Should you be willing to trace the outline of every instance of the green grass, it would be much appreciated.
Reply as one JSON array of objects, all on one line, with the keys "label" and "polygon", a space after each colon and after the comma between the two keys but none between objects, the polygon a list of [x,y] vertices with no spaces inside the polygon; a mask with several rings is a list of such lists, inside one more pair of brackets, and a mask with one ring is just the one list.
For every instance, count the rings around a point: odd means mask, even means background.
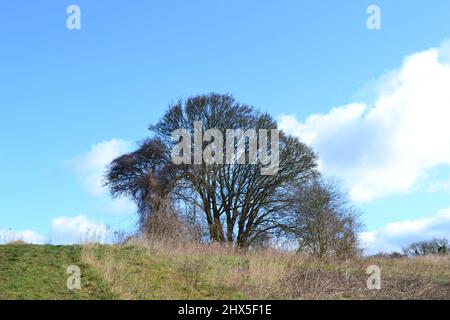
[{"label": "green grass", "polygon": [[[122,245],[108,245],[88,244],[81,246],[64,246],[13,244],[0,246],[0,299],[201,299],[450,299],[450,256],[419,257],[415,259],[365,258],[356,258],[345,261],[332,258],[321,260],[307,255],[273,250],[241,250],[217,244],[206,245],[183,242],[175,243],[168,241],[145,241],[136,239]],[[381,267],[382,290],[367,290],[366,285],[367,275],[366,270],[369,265],[377,265]],[[76,265],[81,268],[81,290],[70,290],[65,286],[68,278],[67,266]]]},{"label": "green grass", "polygon": [[139,246],[86,246],[84,250],[84,260],[101,272],[115,294],[122,299],[145,299],[149,300],[168,299],[239,299],[246,298],[237,289],[221,285],[207,277],[213,267],[222,266],[229,268],[235,263],[226,257],[210,255],[204,256],[200,258],[195,256],[182,257],[153,250],[148,251]]},{"label": "green grass", "polygon": [[[63,246],[14,244],[0,246],[0,299],[110,299],[114,297],[108,287],[94,270],[81,261],[81,247],[77,246]],[[68,274],[66,274],[67,267],[71,265],[76,265],[80,267],[81,271],[81,279],[82,285],[81,290],[69,290],[66,285]]]}]

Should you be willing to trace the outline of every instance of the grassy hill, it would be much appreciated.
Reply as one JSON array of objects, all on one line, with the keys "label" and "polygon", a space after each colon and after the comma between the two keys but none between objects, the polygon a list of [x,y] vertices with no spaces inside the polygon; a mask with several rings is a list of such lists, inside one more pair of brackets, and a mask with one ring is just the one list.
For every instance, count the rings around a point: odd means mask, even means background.
[{"label": "grassy hill", "polygon": [[[0,299],[450,299],[450,257],[426,257],[414,259],[405,258],[395,259],[386,258],[358,259],[339,261],[332,259],[320,260],[300,254],[270,250],[241,251],[234,248],[219,246],[155,241],[147,242],[133,241],[124,245],[103,245],[63,246],[15,244],[0,246]],[[381,290],[368,290],[366,286],[367,277],[366,270],[369,265],[378,265],[381,269]],[[81,290],[69,290],[66,286],[67,277],[66,270],[69,265],[78,265],[81,270]]]}]

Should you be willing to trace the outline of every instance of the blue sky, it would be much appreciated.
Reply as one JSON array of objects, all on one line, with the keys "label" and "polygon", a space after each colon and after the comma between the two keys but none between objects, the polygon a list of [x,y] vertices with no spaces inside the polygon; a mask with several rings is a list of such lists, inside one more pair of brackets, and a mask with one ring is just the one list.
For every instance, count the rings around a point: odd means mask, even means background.
[{"label": "blue sky", "polygon": [[[240,101],[252,104],[279,119],[288,131],[299,136],[313,133],[318,138],[310,142],[325,158],[324,168],[333,176],[337,176],[350,191],[368,187],[355,182],[361,174],[342,169],[343,155],[355,154],[373,164],[380,163],[379,157],[386,145],[364,141],[375,132],[384,132],[379,124],[390,117],[390,112],[372,121],[367,115],[387,92],[397,92],[397,87],[384,85],[396,78],[411,75],[407,71],[432,60],[418,55],[434,47],[441,60],[450,56],[443,42],[450,37],[450,2],[446,0],[350,1],[199,1],[137,1],[132,4],[124,1],[4,1],[0,6],[0,132],[2,136],[0,164],[0,230],[30,231],[56,241],[66,241],[60,223],[66,223],[68,233],[81,226],[108,224],[112,228],[130,228],[135,219],[127,203],[111,204],[106,193],[91,187],[102,165],[109,157],[132,148],[132,143],[147,136],[147,127],[161,116],[169,103],[181,97],[210,92],[231,93]],[[434,162],[414,152],[417,161],[409,170],[417,171],[415,177],[408,176],[406,159],[403,167],[398,155],[392,154],[392,161],[405,169],[404,182],[391,188],[369,184],[378,191],[362,197],[355,196],[367,226],[366,240],[375,250],[396,248],[411,238],[438,236],[446,233],[433,227],[448,216],[441,211],[450,208],[450,171],[446,155],[437,154]],[[336,127],[342,139],[334,142],[321,129],[325,122],[321,120],[314,124],[306,119],[314,114],[332,115],[332,107],[351,114],[351,126]],[[381,8],[382,30],[368,30],[366,9],[373,3]],[[71,3],[81,7],[81,30],[68,30],[66,9]],[[411,224],[420,228],[413,232],[392,235],[392,228],[408,228]],[[424,93],[422,108],[428,108],[426,91],[433,86],[426,83],[417,90]],[[438,116],[447,104],[445,92],[439,92]],[[433,75],[445,81],[446,59]],[[418,56],[410,65],[404,63],[404,58]],[[391,243],[380,242],[379,238],[393,236]],[[393,168],[377,167],[372,172],[382,172]],[[346,108],[353,103],[360,103],[366,107]],[[347,172],[352,179],[341,177],[339,172]],[[389,142],[392,137],[386,134],[379,137]],[[395,138],[404,133],[395,131]]]}]

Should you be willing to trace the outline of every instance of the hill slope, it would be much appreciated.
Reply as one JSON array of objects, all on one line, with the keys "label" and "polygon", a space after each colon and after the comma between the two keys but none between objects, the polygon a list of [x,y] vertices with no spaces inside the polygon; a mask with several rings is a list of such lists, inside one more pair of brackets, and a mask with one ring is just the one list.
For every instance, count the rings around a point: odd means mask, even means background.
[{"label": "hill slope", "polygon": [[[305,255],[272,250],[256,250],[244,251],[225,246],[153,241],[148,242],[133,241],[124,245],[42,246],[34,245],[12,245],[0,246],[0,299],[450,299],[450,257],[425,257],[413,259],[405,258],[396,259],[384,258],[355,259],[344,261],[329,259],[321,260]],[[67,277],[66,270],[69,265],[78,265],[81,270],[81,290],[70,291],[66,286]],[[369,265],[378,265],[381,269],[381,290],[369,290],[366,286],[367,276],[366,271]]]}]

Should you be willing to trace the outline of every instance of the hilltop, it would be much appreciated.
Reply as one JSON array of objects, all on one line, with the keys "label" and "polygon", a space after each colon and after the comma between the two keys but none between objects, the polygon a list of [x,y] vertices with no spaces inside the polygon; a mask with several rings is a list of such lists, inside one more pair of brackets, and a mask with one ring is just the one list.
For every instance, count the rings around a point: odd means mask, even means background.
[{"label": "hilltop", "polygon": [[[65,246],[14,244],[0,246],[0,299],[450,299],[450,257],[390,258],[363,258],[341,261],[334,259],[319,259],[296,253],[265,249],[244,251],[234,248],[220,246],[160,241],[145,242],[135,240],[121,245],[105,245],[93,244]],[[366,272],[368,265],[378,265],[381,269],[381,290],[367,290],[366,283],[369,276]],[[81,270],[81,290],[69,290],[66,286],[68,275],[66,271],[69,265],[78,265]]]}]

